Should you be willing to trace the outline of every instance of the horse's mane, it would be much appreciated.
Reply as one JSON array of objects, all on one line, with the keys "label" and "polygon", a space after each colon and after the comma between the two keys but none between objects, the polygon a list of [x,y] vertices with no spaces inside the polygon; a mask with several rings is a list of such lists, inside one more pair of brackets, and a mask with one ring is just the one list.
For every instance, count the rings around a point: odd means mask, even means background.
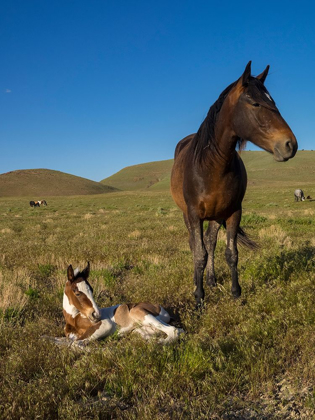
[{"label": "horse's mane", "polygon": [[[226,98],[234,86],[236,85],[237,81],[235,81],[226,88],[220,95],[216,102],[211,106],[205,119],[201,125],[192,142],[192,146],[191,151],[192,151],[194,160],[201,162],[204,155],[204,149],[209,148],[214,151],[219,152],[218,147],[215,141],[215,136],[214,134],[216,121],[219,113]],[[246,142],[242,139],[238,139],[238,146],[240,150],[245,147]]]}]

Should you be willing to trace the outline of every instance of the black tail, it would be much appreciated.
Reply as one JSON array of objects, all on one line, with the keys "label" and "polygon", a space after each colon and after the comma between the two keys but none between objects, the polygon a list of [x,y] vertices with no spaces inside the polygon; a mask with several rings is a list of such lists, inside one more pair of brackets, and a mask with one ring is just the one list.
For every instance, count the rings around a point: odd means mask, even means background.
[{"label": "black tail", "polygon": [[[238,229],[237,238],[237,243],[242,246],[245,246],[251,249],[252,250],[256,250],[260,248],[259,244],[256,243],[256,242],[249,238],[249,237],[241,227],[239,225]],[[226,222],[224,221],[222,225],[223,225],[226,230]]]},{"label": "black tail", "polygon": [[241,246],[245,246],[251,249],[252,250],[256,250],[260,248],[259,244],[258,244],[254,241],[248,237],[248,236],[240,226],[238,229],[237,237],[237,241]]}]

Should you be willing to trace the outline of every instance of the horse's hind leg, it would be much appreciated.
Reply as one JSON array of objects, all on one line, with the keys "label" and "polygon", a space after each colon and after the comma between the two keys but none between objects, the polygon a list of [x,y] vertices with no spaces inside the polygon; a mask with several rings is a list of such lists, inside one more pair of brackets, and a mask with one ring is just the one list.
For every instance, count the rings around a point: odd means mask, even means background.
[{"label": "horse's hind leg", "polygon": [[189,222],[188,217],[187,215],[183,214],[185,224],[189,233],[189,245],[192,252],[193,252],[194,247],[193,243],[194,241],[191,227]]},{"label": "horse's hind leg", "polygon": [[238,228],[240,223],[241,217],[241,210],[237,210],[226,222],[227,232],[227,245],[225,253],[227,263],[230,268],[232,279],[232,285],[231,292],[234,297],[239,297],[241,294],[241,288],[238,281],[238,273],[237,268],[238,260],[237,237]]},{"label": "horse's hind leg", "polygon": [[204,236],[204,242],[208,255],[206,270],[207,272],[206,277],[206,281],[209,287],[213,287],[216,286],[216,280],[214,266],[214,255],[217,242],[217,235],[222,223],[215,221],[209,221],[209,224]]}]

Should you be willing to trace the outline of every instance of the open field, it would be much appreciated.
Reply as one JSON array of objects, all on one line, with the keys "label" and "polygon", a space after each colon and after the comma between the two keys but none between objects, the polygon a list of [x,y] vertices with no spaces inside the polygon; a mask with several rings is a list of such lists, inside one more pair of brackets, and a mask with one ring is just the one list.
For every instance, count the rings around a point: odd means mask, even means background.
[{"label": "open field", "polygon": [[[205,309],[200,315],[194,311],[192,258],[182,217],[167,191],[142,191],[120,192],[90,196],[51,197],[47,207],[31,209],[26,198],[0,198],[0,353],[0,417],[6,419],[105,419],[109,418],[130,419],[175,419],[186,418],[239,419],[314,418],[315,408],[314,382],[315,378],[315,201],[293,202],[293,190],[300,185],[307,195],[315,195],[315,180],[309,180],[306,188],[291,179],[273,179],[270,175],[270,184],[250,181],[245,201],[242,227],[262,246],[257,253],[240,248],[239,267],[243,298],[234,301],[230,296],[230,276],[224,257],[224,230],[220,231],[216,255],[216,268],[219,286],[214,290],[206,289]],[[68,265],[84,267],[88,259],[91,263],[90,280],[99,306],[107,306],[121,302],[154,301],[174,310],[187,333],[181,341],[164,347],[154,342],[146,343],[136,336],[115,337],[90,345],[91,352],[76,352],[55,347],[53,343],[40,339],[42,335],[63,336],[62,297]]]}]

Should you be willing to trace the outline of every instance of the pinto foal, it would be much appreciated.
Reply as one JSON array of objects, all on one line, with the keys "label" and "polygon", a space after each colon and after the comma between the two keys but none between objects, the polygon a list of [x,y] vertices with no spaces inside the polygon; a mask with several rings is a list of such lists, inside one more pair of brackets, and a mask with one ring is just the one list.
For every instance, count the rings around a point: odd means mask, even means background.
[{"label": "pinto foal", "polygon": [[149,303],[129,304],[119,304],[106,308],[99,308],[96,303],[93,297],[93,290],[88,281],[90,269],[90,264],[88,263],[87,267],[81,272],[73,270],[72,265],[69,266],[67,272],[68,279],[66,283],[63,299],[63,312],[66,323],[65,330],[66,337],[74,341],[90,341],[104,338],[113,334],[117,329],[119,334],[126,333],[132,331],[139,333],[143,338],[148,339],[152,338],[157,332],[161,332],[165,333],[167,337],[160,341],[165,343],[176,340],[184,330],[168,325],[170,320],[170,316],[166,310],[159,305]]}]

